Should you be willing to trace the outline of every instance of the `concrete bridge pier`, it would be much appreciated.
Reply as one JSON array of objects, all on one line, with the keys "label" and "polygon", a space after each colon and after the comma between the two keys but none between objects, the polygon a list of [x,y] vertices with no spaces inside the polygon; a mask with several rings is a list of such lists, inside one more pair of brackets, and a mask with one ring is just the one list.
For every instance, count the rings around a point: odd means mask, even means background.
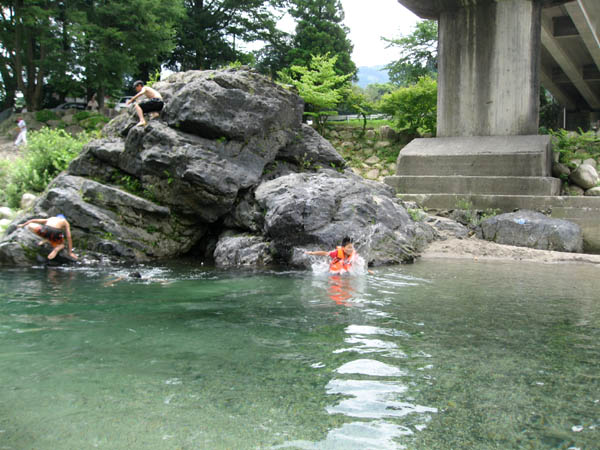
[{"label": "concrete bridge pier", "polygon": [[550,200],[560,194],[560,180],[551,177],[552,153],[549,136],[538,136],[542,9],[562,4],[570,0],[397,0],[422,18],[437,19],[439,32],[437,138],[414,140],[401,151],[397,161],[397,175],[385,179],[406,200],[416,200],[424,206],[436,209],[455,209],[457,199],[470,201],[476,209],[496,208],[504,212],[525,207],[546,211],[556,209],[555,215],[572,220],[583,227],[586,250],[600,253],[600,198],[589,198],[576,204],[566,199],[557,203]]},{"label": "concrete bridge pier", "polygon": [[505,0],[488,2],[480,1],[465,2],[471,6],[440,10],[439,16],[439,60],[437,137],[464,136],[504,136],[538,134],[539,98],[540,79],[539,72],[541,4],[535,1]]}]

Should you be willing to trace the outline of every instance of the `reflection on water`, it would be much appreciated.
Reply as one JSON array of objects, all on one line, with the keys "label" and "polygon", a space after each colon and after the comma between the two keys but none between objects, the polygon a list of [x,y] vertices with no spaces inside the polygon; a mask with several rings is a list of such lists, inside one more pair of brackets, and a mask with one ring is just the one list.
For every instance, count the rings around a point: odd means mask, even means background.
[{"label": "reflection on water", "polygon": [[0,272],[0,448],[91,448],[130,449],[205,448],[400,449],[597,448],[600,411],[600,271],[595,266],[447,262],[379,269],[371,276],[330,276],[324,273],[282,272],[233,274],[186,266],[139,267],[140,279],[127,279],[130,269],[57,269],[7,270]]}]

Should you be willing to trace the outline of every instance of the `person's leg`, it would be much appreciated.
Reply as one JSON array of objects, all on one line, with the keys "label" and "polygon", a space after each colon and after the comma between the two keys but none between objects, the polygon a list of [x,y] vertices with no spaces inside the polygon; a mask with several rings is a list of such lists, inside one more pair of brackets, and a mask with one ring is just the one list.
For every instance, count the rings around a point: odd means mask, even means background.
[{"label": "person's leg", "polygon": [[144,118],[144,113],[142,109],[139,105],[140,104],[135,104],[135,108],[139,119],[138,125],[146,126],[146,122]]},{"label": "person's leg", "polygon": [[153,119],[160,117],[160,113],[163,108],[164,104],[162,101],[158,101],[154,100],[156,101],[151,101],[149,105],[150,111],[151,111],[149,115],[150,118]]},{"label": "person's leg", "polygon": [[22,130],[18,135],[16,141],[14,143],[15,146],[18,146],[23,142],[24,138],[24,134]]},{"label": "person's leg", "polygon": [[49,261],[50,260],[54,259],[59,252],[65,248],[65,246],[64,242],[56,246],[48,256]]},{"label": "person's leg", "polygon": [[26,226],[26,230],[27,229],[38,236],[42,238],[42,240],[37,244],[41,246],[46,243],[50,243],[41,233],[43,226],[37,223],[31,223]]}]

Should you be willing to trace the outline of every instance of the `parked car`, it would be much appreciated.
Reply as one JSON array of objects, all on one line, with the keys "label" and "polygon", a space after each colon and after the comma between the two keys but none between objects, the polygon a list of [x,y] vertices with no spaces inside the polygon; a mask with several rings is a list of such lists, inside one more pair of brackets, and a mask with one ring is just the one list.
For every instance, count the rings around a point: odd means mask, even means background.
[{"label": "parked car", "polygon": [[133,97],[131,96],[125,96],[120,98],[114,109],[117,111],[119,111],[124,108],[126,108],[130,105],[127,105],[127,101],[131,99]]},{"label": "parked car", "polygon": [[54,111],[62,111],[70,109],[86,110],[86,105],[85,103],[75,102],[68,102],[61,104],[51,109]]}]

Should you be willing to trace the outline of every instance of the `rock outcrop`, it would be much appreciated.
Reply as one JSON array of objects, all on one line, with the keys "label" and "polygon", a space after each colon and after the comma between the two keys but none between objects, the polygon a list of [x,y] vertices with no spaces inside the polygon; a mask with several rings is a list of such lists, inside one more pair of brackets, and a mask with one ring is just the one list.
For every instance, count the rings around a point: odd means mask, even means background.
[{"label": "rock outcrop", "polygon": [[512,213],[502,214],[487,219],[482,222],[478,231],[478,237],[501,244],[511,245],[546,250],[569,252],[582,252],[583,244],[583,237],[581,229],[577,224],[564,220],[550,218],[539,212],[523,210]]},{"label": "rock outcrop", "polygon": [[387,186],[355,176],[331,145],[310,127],[302,124],[303,102],[296,94],[273,83],[261,75],[244,70],[179,72],[153,86],[164,96],[166,106],[159,119],[150,121],[146,127],[135,126],[137,120],[132,110],[123,112],[104,127],[104,139],[92,141],[36,202],[28,214],[15,220],[0,243],[0,263],[22,265],[29,263],[35,250],[15,225],[29,218],[65,214],[71,223],[74,243],[78,252],[90,255],[110,255],[116,259],[138,262],[190,254],[202,259],[214,260],[221,267],[281,264],[308,265],[302,249],[333,248],[347,234],[359,242],[359,250],[371,264],[411,262],[420,246],[434,236],[426,224],[414,223]]}]

